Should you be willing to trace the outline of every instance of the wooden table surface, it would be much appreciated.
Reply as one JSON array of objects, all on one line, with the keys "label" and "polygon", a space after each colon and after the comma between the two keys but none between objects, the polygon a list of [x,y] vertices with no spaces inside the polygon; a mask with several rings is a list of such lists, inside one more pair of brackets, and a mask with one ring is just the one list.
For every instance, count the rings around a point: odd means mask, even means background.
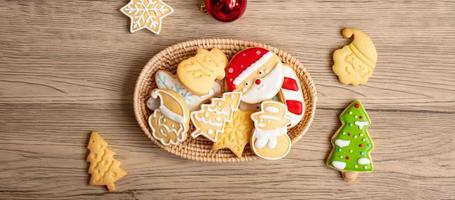
[{"label": "wooden table surface", "polygon": [[[232,23],[221,23],[199,12],[197,0],[166,0],[176,11],[164,20],[162,32],[158,37],[145,30],[129,34],[129,19],[118,10],[128,1],[40,1],[0,1],[0,188],[0,199],[256,199],[455,199],[455,1],[348,1],[250,0],[246,13],[241,19]],[[247,163],[231,164],[203,163],[185,160],[164,151],[149,141],[137,125],[133,112],[132,99],[135,82],[143,66],[152,56],[168,46],[186,40],[215,37],[253,40],[281,48],[301,60],[311,74],[318,91],[317,114],[310,129],[286,158],[278,161],[259,160]],[[331,147],[329,139],[340,125],[337,116],[353,98],[360,98],[367,108],[373,123],[369,130],[377,148],[372,154],[376,170],[371,174],[362,174],[354,184],[345,183],[336,171],[326,167],[324,162]],[[375,42],[379,56],[377,67],[367,86],[355,87],[340,85],[331,69],[331,52],[348,42],[340,36],[340,29],[346,26],[358,27],[368,33]],[[117,183],[118,191],[110,194],[103,187],[89,187],[86,160],[86,147],[90,130],[101,131],[129,175]]]}]

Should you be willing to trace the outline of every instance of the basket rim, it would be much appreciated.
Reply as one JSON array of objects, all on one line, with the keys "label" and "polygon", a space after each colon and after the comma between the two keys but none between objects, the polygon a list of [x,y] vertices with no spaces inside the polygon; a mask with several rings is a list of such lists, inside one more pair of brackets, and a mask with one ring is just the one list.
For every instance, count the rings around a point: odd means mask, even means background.
[{"label": "basket rim", "polygon": [[189,154],[180,153],[174,148],[167,148],[152,137],[151,134],[146,134],[149,132],[148,128],[148,124],[144,122],[142,118],[143,113],[136,102],[140,100],[142,82],[147,76],[150,65],[159,61],[162,56],[168,54],[172,54],[171,50],[182,47],[193,46],[197,44],[202,47],[208,44],[217,44],[223,41],[230,41],[233,45],[242,43],[265,48],[275,52],[279,52],[284,55],[291,57],[295,63],[296,66],[306,75],[307,79],[306,87],[309,87],[310,95],[312,99],[311,110],[307,122],[304,127],[296,137],[292,138],[292,143],[299,141],[308,130],[312,123],[316,113],[317,97],[317,93],[315,85],[310,74],[298,59],[284,51],[275,47],[262,43],[252,41],[222,38],[209,38],[205,39],[197,39],[180,42],[174,44],[165,48],[153,56],[142,68],[141,72],[136,80],[133,98],[133,104],[136,121],[145,135],[159,147],[175,155],[186,159],[207,162],[237,162],[254,160],[260,158],[257,156],[251,156],[247,157],[243,156],[239,158],[222,158],[200,157],[194,157]]}]

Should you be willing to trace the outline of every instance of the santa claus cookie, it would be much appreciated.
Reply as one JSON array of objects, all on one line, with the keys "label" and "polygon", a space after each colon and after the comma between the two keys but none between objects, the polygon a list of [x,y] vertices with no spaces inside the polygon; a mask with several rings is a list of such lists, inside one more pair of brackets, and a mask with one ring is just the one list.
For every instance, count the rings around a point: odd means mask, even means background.
[{"label": "santa claus cookie", "polygon": [[160,98],[160,104],[158,108],[154,110],[153,114],[149,117],[148,121],[149,125],[152,130],[152,135],[155,139],[159,141],[164,145],[173,145],[178,144],[186,140],[188,135],[187,132],[189,128],[190,112],[188,108],[185,103],[185,100],[177,93],[169,89],[154,89],[151,94],[151,98],[155,99]]},{"label": "santa claus cookie", "polygon": [[226,68],[226,84],[229,91],[239,91],[243,93],[242,102],[253,104],[261,102],[273,98],[280,91],[283,80],[283,68],[279,57],[270,51],[263,48],[249,48],[241,51],[234,56]]},{"label": "santa claus cookie", "polygon": [[302,120],[304,113],[304,99],[301,86],[300,81],[292,67],[283,63],[283,71],[284,79],[279,93],[280,101],[286,104],[287,112],[286,116],[291,122],[288,128],[291,128],[298,124]]},{"label": "santa claus cookie", "polygon": [[251,117],[254,122],[254,128],[253,133],[250,144],[252,149],[255,154],[262,158],[270,160],[275,160],[280,159],[286,156],[289,152],[291,148],[291,140],[287,134],[287,128],[290,123],[290,120],[286,118],[286,106],[282,103],[274,101],[266,101],[261,104],[261,111],[252,114]]}]

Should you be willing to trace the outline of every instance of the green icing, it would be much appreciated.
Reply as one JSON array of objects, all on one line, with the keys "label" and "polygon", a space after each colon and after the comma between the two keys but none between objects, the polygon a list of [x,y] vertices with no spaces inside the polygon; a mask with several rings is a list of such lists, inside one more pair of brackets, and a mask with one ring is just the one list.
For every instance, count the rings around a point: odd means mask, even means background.
[{"label": "green icing", "polygon": [[372,140],[367,130],[371,123],[370,119],[363,106],[358,100],[354,100],[341,114],[339,118],[342,123],[342,127],[336,132],[335,136],[331,140],[333,147],[332,151],[327,161],[327,165],[341,171],[352,171],[359,172],[372,171],[373,166],[370,154],[374,147]]}]

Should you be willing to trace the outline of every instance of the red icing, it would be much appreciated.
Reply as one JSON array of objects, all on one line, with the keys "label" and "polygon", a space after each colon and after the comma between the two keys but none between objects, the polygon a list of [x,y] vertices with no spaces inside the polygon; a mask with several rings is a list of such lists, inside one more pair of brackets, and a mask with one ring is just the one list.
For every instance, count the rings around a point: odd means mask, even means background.
[{"label": "red icing", "polygon": [[294,114],[298,115],[302,114],[303,109],[303,105],[302,102],[295,100],[286,100],[286,104],[289,112],[293,113]]},{"label": "red icing", "polygon": [[260,85],[261,84],[261,80],[260,79],[256,79],[255,82],[256,85]]},{"label": "red icing", "polygon": [[282,88],[287,90],[298,91],[298,86],[296,80],[292,78],[288,77],[284,77],[284,82],[283,80]]},{"label": "red icing", "polygon": [[354,108],[360,108],[360,104],[358,103],[357,102],[354,106],[356,107]]},{"label": "red icing", "polygon": [[[245,70],[251,65],[258,60],[265,54],[269,51],[263,48],[248,48],[237,53],[231,60],[228,65],[225,69],[226,73],[226,84],[229,91],[231,91],[235,90],[235,86],[233,82],[237,76]],[[259,54],[256,53],[259,52]]]}]

